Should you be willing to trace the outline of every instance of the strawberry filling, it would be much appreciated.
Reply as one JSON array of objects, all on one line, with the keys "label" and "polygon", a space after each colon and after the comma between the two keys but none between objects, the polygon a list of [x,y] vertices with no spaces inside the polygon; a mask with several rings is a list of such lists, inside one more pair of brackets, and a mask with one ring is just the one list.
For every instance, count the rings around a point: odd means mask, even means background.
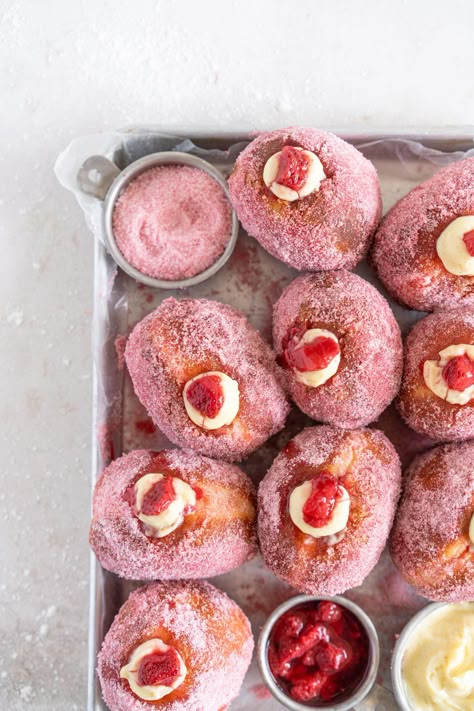
[{"label": "strawberry filling", "polygon": [[445,365],[442,371],[442,376],[449,388],[461,392],[472,385],[474,385],[474,362],[472,361],[464,354],[464,355],[454,357]]},{"label": "strawberry filling", "polygon": [[474,256],[474,230],[471,230],[465,233],[464,232],[463,239],[464,243],[470,256]]},{"label": "strawberry filling", "polygon": [[176,495],[173,485],[172,477],[166,476],[165,477],[153,484],[142,500],[141,509],[141,513],[147,516],[156,516],[163,512],[170,504],[175,499]]},{"label": "strawberry filling", "polygon": [[336,478],[328,472],[321,472],[311,480],[311,492],[303,507],[303,519],[309,525],[315,528],[320,528],[328,524],[333,513],[337,500],[341,495],[340,487]]},{"label": "strawberry filling", "polygon": [[219,376],[215,375],[204,375],[204,376],[192,382],[186,392],[186,396],[191,405],[203,416],[210,419],[214,419],[218,414],[224,402],[224,395]]},{"label": "strawberry filling", "polygon": [[325,369],[333,359],[340,351],[338,343],[331,338],[324,336],[318,336],[314,340],[299,346],[295,339],[290,340],[285,351],[285,358],[289,366],[301,372],[308,372]]},{"label": "strawberry filling", "polygon": [[281,687],[291,698],[301,701],[310,701],[316,699],[330,702],[344,694],[349,694],[359,686],[365,674],[369,658],[369,642],[364,629],[356,617],[345,608],[329,601],[324,601],[317,603],[307,603],[285,613],[277,622],[270,635],[268,650],[268,661],[273,675]]},{"label": "strawberry filling", "polygon": [[306,153],[291,146],[286,146],[282,148],[279,160],[279,167],[275,182],[297,192],[302,189],[307,179],[311,162]]},{"label": "strawberry filling", "polygon": [[180,675],[180,662],[176,649],[170,648],[163,652],[154,652],[143,657],[137,670],[138,682],[141,686],[171,686]]}]

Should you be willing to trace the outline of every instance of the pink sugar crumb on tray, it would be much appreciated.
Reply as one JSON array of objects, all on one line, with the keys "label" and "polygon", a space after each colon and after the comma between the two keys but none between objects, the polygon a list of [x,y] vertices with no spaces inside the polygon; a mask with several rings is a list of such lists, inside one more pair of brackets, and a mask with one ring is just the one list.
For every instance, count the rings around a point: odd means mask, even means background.
[{"label": "pink sugar crumb on tray", "polygon": [[152,277],[170,281],[193,277],[211,266],[223,252],[231,234],[232,214],[230,203],[218,182],[201,169],[182,165],[172,165],[155,167],[145,171],[131,182],[118,199],[113,212],[113,231],[118,248],[129,263],[141,272]]}]

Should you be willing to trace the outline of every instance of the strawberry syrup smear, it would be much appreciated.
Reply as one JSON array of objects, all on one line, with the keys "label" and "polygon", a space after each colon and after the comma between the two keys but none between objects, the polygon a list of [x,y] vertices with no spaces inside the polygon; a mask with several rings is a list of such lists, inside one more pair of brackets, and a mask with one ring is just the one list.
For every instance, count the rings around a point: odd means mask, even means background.
[{"label": "strawberry syrup smear", "polygon": [[330,601],[323,601],[316,603],[309,603],[294,608],[282,615],[275,625],[270,636],[268,651],[269,665],[275,679],[282,689],[292,698],[299,701],[308,701],[316,699],[329,703],[351,695],[361,683],[369,663],[369,643],[365,630],[355,616],[348,610]]}]

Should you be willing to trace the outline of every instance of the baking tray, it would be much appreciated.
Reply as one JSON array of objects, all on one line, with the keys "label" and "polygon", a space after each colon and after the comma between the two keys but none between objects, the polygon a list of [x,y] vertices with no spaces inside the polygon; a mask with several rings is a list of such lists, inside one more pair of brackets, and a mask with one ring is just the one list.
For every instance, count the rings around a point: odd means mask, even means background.
[{"label": "baking tray", "polygon": [[[153,310],[165,298],[171,295],[187,295],[210,298],[229,303],[243,311],[268,340],[271,332],[271,307],[283,288],[298,274],[268,254],[242,230],[234,254],[223,270],[205,283],[181,292],[159,291],[138,284],[118,269],[100,241],[99,207],[80,196],[72,179],[79,159],[86,157],[84,151],[98,152],[97,145],[122,168],[136,158],[154,151],[163,138],[167,146],[180,143],[181,138],[165,136],[155,127],[138,127],[99,137],[95,136],[69,147],[57,162],[56,171],[61,182],[75,193],[96,236],[94,251],[93,395],[92,486],[101,470],[114,458],[135,448],[158,448],[171,445],[153,425],[135,396],[123,362],[125,338],[135,323]],[[353,133],[339,135],[355,144],[376,165],[381,182],[385,211],[406,192],[444,165],[462,158],[473,145],[472,137],[467,131],[462,135],[411,134],[402,136]],[[410,617],[428,602],[416,595],[401,579],[385,550],[379,563],[363,585],[345,594],[369,612],[377,627],[381,640],[382,653],[378,683],[366,701],[357,708],[361,711],[391,711],[398,708],[390,689],[390,654],[397,635]],[[106,711],[95,671],[98,650],[115,614],[132,589],[140,584],[122,580],[104,570],[91,554],[90,567],[90,603],[88,711]],[[258,557],[235,571],[211,580],[238,602],[250,618],[255,636],[270,611],[295,592],[264,568]],[[284,429],[241,465],[257,484],[278,452],[303,426],[315,423],[294,408]],[[409,431],[391,405],[373,425],[385,431],[397,448],[404,464],[416,453],[428,448],[432,442]],[[204,150],[197,151],[227,175],[239,150],[249,136],[203,137],[189,139]],[[232,705],[233,711],[253,710],[272,711],[282,708],[264,688],[254,660],[245,680],[240,696]],[[403,331],[422,315],[390,302]],[[355,271],[375,284],[385,293],[368,266],[364,262]],[[221,152],[237,143],[229,154]],[[187,141],[184,149],[195,150]]]}]

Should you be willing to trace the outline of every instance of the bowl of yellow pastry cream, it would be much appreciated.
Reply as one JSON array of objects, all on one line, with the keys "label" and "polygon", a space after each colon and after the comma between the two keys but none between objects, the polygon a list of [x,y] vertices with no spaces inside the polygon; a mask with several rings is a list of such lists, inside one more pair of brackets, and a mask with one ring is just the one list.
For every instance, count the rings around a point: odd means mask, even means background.
[{"label": "bowl of yellow pastry cream", "polygon": [[392,681],[394,693],[400,708],[404,711],[474,711],[474,601],[463,603],[442,603],[430,604],[413,617],[404,629],[395,646],[392,659]]}]

